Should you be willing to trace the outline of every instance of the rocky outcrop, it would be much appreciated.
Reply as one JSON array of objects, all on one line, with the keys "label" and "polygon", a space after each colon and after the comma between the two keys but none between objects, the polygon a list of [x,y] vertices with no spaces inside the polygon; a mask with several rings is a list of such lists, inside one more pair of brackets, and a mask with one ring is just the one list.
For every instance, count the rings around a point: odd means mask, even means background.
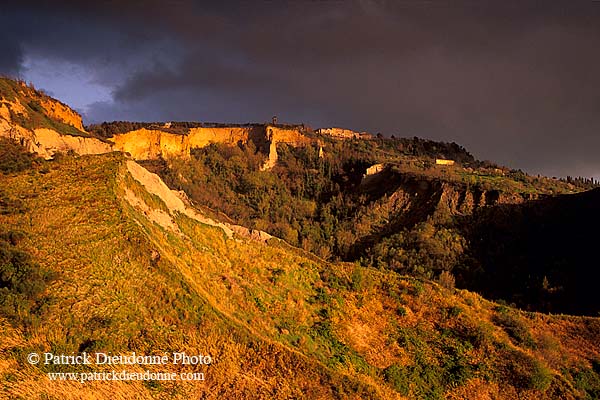
[{"label": "rocky outcrop", "polygon": [[[29,151],[36,153],[46,159],[53,157],[55,153],[73,151],[80,155],[89,154],[98,154],[112,151],[112,145],[97,138],[88,135],[83,126],[81,116],[64,104],[26,86],[15,83],[13,92],[5,94],[0,100],[0,137],[9,138],[19,143]],[[64,134],[52,128],[54,123],[48,119],[58,121],[76,128],[71,134]]]},{"label": "rocky outcrop", "polygon": [[471,214],[475,210],[487,206],[492,206],[504,204],[521,204],[530,200],[535,200],[540,197],[535,194],[506,192],[494,189],[485,190],[478,187],[466,186],[454,183],[447,182],[442,184],[440,200],[440,204],[444,204],[453,214]]},{"label": "rocky outcrop", "polygon": [[[520,204],[537,197],[535,195],[518,193],[505,192],[495,189],[484,189],[480,187],[467,185],[463,183],[447,181],[428,177],[424,175],[406,174],[398,172],[391,168],[382,168],[377,164],[368,169],[369,174],[365,174],[361,183],[361,190],[379,204],[378,213],[383,213],[393,226],[411,226],[419,222],[432,218],[437,221],[444,221],[451,216],[469,215],[481,208],[503,204]],[[371,216],[365,219],[375,219]]]},{"label": "rocky outcrop", "polygon": [[41,128],[30,130],[24,128],[7,120],[0,116],[0,137],[7,137],[19,143],[29,151],[36,153],[42,157],[48,159],[53,157],[55,153],[73,151],[78,154],[82,155],[89,154],[99,154],[112,151],[112,146],[96,138],[80,136],[63,135],[51,129],[45,128]]},{"label": "rocky outcrop", "polygon": [[188,137],[188,143],[191,148],[199,148],[204,147],[212,143],[223,143],[233,145],[240,143],[247,143],[250,139],[256,144],[257,148],[264,148],[267,143],[267,139],[264,132],[264,127],[260,126],[252,126],[244,127],[233,126],[229,127],[207,127],[191,128]]},{"label": "rocky outcrop", "polygon": [[266,133],[266,138],[269,142],[282,143],[299,146],[302,145],[306,145],[315,142],[314,140],[309,138],[303,134],[300,128],[283,128],[278,126],[272,125],[266,125],[264,129],[265,129]]},{"label": "rocky outcrop", "polygon": [[385,170],[385,164],[375,164],[367,168],[365,174],[363,174],[363,177],[361,183],[363,185],[367,185],[375,179],[376,179],[377,175],[378,174]]},{"label": "rocky outcrop", "polygon": [[161,199],[169,211],[158,210],[148,206],[143,200],[138,197],[129,189],[125,187],[125,200],[132,206],[140,210],[151,220],[164,228],[179,232],[177,225],[173,220],[177,213],[182,214],[204,224],[222,229],[225,234],[228,238],[233,238],[235,234],[242,237],[261,242],[266,242],[273,237],[267,233],[262,231],[249,229],[242,226],[220,222],[207,217],[193,208],[190,204],[186,204],[184,200],[189,201],[185,195],[170,189],[162,180],[158,175],[150,172],[132,160],[126,161],[127,172],[150,193],[155,195]]},{"label": "rocky outcrop", "polygon": [[74,111],[69,107],[53,99],[45,98],[40,101],[40,104],[44,109],[47,115],[64,123],[70,125],[83,132],[86,132],[82,122],[82,117],[78,113]]},{"label": "rocky outcrop", "polygon": [[136,160],[146,160],[176,158],[189,158],[191,149],[204,147],[214,143],[233,145],[252,141],[258,150],[268,155],[263,169],[269,169],[275,166],[278,158],[277,151],[277,143],[283,143],[294,145],[304,145],[314,142],[300,132],[300,128],[283,128],[278,126],[266,125],[200,127],[192,128],[185,134],[169,132],[164,130],[143,128],[115,135],[108,141],[86,135],[79,115],[60,102],[47,99],[37,100],[48,117],[71,125],[80,131],[82,135],[64,134],[48,127],[28,129],[13,120],[13,115],[18,115],[20,120],[28,117],[28,111],[18,99],[8,100],[4,98],[0,102],[0,136],[8,137],[20,143],[30,151],[36,153],[45,158],[51,158],[57,152],[73,151],[80,155],[103,153],[113,151],[122,151],[128,153]]},{"label": "rocky outcrop", "polygon": [[373,137],[372,135],[366,132],[357,132],[349,129],[333,127],[328,128],[321,128],[317,130],[318,134],[329,136],[341,139],[372,139]]},{"label": "rocky outcrop", "polygon": [[142,127],[142,129],[131,131],[124,134],[116,135],[110,139],[114,144],[113,150],[129,153],[135,160],[148,160],[162,158],[180,157],[185,158],[189,157],[189,145],[186,136],[164,132],[159,130],[150,130]]},{"label": "rocky outcrop", "polygon": [[136,160],[146,160],[162,158],[189,158],[191,149],[205,147],[212,143],[222,143],[232,145],[240,143],[247,143],[250,139],[260,148],[264,146],[267,140],[263,130],[262,136],[259,128],[254,126],[244,127],[207,127],[191,128],[187,134],[182,134],[144,128],[115,135],[111,139],[114,143],[114,150],[127,152]]},{"label": "rocky outcrop", "polygon": [[[109,141],[91,135],[86,132],[80,115],[64,104],[21,82],[0,78],[2,82],[0,97],[0,136],[8,137],[20,143],[30,151],[34,152],[45,158],[51,158],[57,152],[73,151],[80,155],[120,151],[128,153],[136,160],[147,160],[177,158],[189,158],[192,149],[205,147],[213,143],[221,143],[231,145],[252,142],[258,150],[268,156],[262,169],[270,169],[276,165],[278,157],[276,144],[281,143],[297,146],[315,142],[303,134],[304,126],[266,125],[233,125],[199,126],[177,130],[169,122],[159,127],[152,124],[142,128],[112,135]],[[65,124],[76,129],[67,128]]]},{"label": "rocky outcrop", "polygon": [[63,135],[53,130],[44,128],[40,128],[33,131],[32,141],[30,145],[32,150],[45,158],[51,158],[55,153],[73,151],[78,154],[82,155],[93,154],[100,154],[112,151],[112,146],[98,139],[90,137]]},{"label": "rocky outcrop", "polygon": [[0,118],[1,118],[7,121],[11,121],[12,117],[11,116],[11,112],[18,115],[27,116],[28,112],[18,99],[11,101],[3,97],[0,101]]},{"label": "rocky outcrop", "polygon": [[[283,143],[294,146],[299,146],[308,145],[316,142],[302,134],[298,129],[282,128],[275,126],[269,125],[265,127],[266,133],[266,140],[269,145],[269,150],[267,159],[261,168],[262,171],[272,169],[276,164],[278,159],[277,146],[278,143]],[[321,146],[320,149],[322,151]]]},{"label": "rocky outcrop", "polygon": [[264,171],[272,169],[276,164],[278,159],[277,146],[276,142],[273,141],[270,143],[268,157],[264,164],[261,167],[261,171]]},{"label": "rocky outcrop", "polygon": [[181,134],[143,128],[125,133],[114,135],[111,139],[114,144],[113,149],[129,153],[136,160],[148,160],[162,158],[189,158],[191,149],[204,147],[214,143],[221,143],[231,145],[235,145],[252,141],[256,148],[268,154],[267,159],[261,169],[266,170],[275,166],[278,158],[277,151],[277,143],[283,143],[295,146],[311,144],[315,141],[302,134],[300,128],[283,128],[271,125],[263,125],[259,126],[241,126],[205,127],[190,128],[188,134]]}]

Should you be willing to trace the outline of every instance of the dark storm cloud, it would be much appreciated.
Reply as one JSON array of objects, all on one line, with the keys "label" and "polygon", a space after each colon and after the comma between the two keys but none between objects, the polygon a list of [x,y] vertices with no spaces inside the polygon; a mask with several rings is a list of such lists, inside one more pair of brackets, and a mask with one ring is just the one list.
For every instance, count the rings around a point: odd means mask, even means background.
[{"label": "dark storm cloud", "polygon": [[263,121],[276,114],[284,121],[308,123],[315,126],[334,125],[404,136],[420,136],[462,143],[478,156],[532,171],[556,175],[600,175],[600,158],[595,154],[600,145],[600,53],[600,3],[538,2],[359,1],[239,2],[209,6],[187,1],[157,2],[134,2],[100,1],[91,7],[81,2],[46,2],[43,6],[15,4],[0,17],[2,25],[0,70],[11,73],[18,72],[25,57],[60,58],[86,66],[95,80],[113,89],[113,102],[101,102],[87,109],[87,120],[112,119],[246,121]]}]

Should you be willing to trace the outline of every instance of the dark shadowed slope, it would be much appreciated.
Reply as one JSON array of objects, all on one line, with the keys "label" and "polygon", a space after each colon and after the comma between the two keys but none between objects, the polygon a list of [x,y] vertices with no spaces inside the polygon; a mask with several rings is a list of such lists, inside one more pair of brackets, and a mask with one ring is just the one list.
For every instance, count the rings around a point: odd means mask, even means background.
[{"label": "dark shadowed slope", "polygon": [[465,235],[470,243],[467,262],[473,265],[470,273],[461,275],[463,284],[492,298],[501,298],[521,306],[551,312],[575,314],[597,315],[600,311],[600,298],[597,294],[600,275],[600,188],[582,193],[552,197],[517,205],[505,204],[479,210],[464,220]]}]

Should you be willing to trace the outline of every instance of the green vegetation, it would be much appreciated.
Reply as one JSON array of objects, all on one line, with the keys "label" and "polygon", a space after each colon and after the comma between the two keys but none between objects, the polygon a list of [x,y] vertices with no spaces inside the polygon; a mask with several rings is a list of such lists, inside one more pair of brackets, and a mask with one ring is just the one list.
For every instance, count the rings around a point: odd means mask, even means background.
[{"label": "green vegetation", "polygon": [[31,168],[39,159],[33,154],[28,152],[18,143],[7,138],[0,138],[0,172],[5,173],[14,173],[23,171]]},{"label": "green vegetation", "polygon": [[[549,311],[594,314],[600,305],[595,301],[584,303],[553,294],[539,295],[536,285],[541,285],[544,277],[530,271],[544,268],[533,255],[526,266],[520,261],[506,260],[500,265],[490,255],[499,252],[497,259],[523,253],[520,249],[507,253],[500,244],[518,241],[518,232],[510,232],[511,237],[505,239],[503,231],[497,236],[486,232],[488,226],[502,225],[506,219],[503,215],[519,208],[521,202],[559,193],[573,193],[580,190],[578,180],[563,181],[529,176],[520,171],[501,168],[488,162],[479,162],[461,147],[453,143],[439,143],[416,138],[408,139],[338,140],[320,136],[323,154],[317,145],[297,147],[280,144],[278,148],[279,161],[271,171],[261,171],[265,156],[252,142],[235,146],[216,144],[192,151],[192,159],[146,162],[146,166],[159,174],[171,188],[185,191],[194,202],[201,205],[212,215],[229,218],[239,224],[267,232],[326,260],[358,262],[363,266],[394,270],[398,273],[438,280],[446,287],[456,286],[479,291],[488,296],[513,302],[523,308]],[[573,264],[562,260],[559,273],[550,273],[556,288],[568,283],[575,292],[583,275],[572,278],[565,265]],[[435,158],[452,158],[460,163],[455,166],[435,166]],[[379,173],[365,178],[366,168],[380,163],[386,166]],[[501,269],[519,262],[519,267],[507,274]],[[573,254],[575,246],[570,246],[565,252]],[[503,290],[498,290],[497,282],[503,282]],[[511,285],[511,281],[519,281],[519,286]]]},{"label": "green vegetation", "polygon": [[507,350],[505,356],[508,363],[506,371],[507,375],[506,378],[511,379],[515,386],[522,389],[531,389],[543,392],[549,389],[553,379],[552,372],[542,363],[538,360],[523,352],[518,350]]},{"label": "green vegetation", "polygon": [[[252,123],[239,124],[231,123],[190,122],[186,121],[172,121],[167,124],[163,122],[141,122],[119,121],[114,121],[110,122],[104,122],[100,124],[93,124],[86,127],[89,132],[99,137],[106,138],[110,138],[117,134],[121,134],[140,129],[157,130],[164,132],[183,135],[189,134],[191,128],[197,128],[204,127],[208,128],[229,127],[245,127],[264,128],[266,124]],[[300,128],[305,131],[309,129],[303,125],[275,124],[274,126],[290,129],[293,128]]]},{"label": "green vegetation", "polygon": [[569,371],[564,371],[565,374],[573,379],[575,387],[581,392],[580,397],[588,400],[600,398],[600,361],[592,360],[591,363],[591,368],[583,365],[578,366]]},{"label": "green vegetation", "polygon": [[42,106],[41,101],[45,100],[58,101],[51,98],[41,91],[27,85],[23,82],[0,77],[0,98],[4,98],[9,101],[18,101],[25,110],[25,114],[19,112],[15,112],[10,106],[9,109],[12,121],[24,128],[30,129],[45,128],[51,129],[65,135],[89,137],[89,134],[78,129],[57,119],[50,117]]},{"label": "green vegetation", "polygon": [[120,134],[144,128],[146,129],[159,130],[166,132],[178,134],[186,134],[189,132],[188,127],[178,126],[173,125],[169,128],[165,128],[164,123],[135,122],[121,121],[113,121],[112,123],[104,122],[100,124],[96,124],[86,127],[89,132],[99,137],[106,138],[112,137],[116,134]]},{"label": "green vegetation", "polygon": [[[524,395],[544,397],[547,392],[566,397],[595,392],[594,375],[580,368],[582,357],[594,358],[600,327],[595,319],[518,314],[518,322],[496,319],[504,310],[472,293],[405,276],[386,269],[365,268],[356,263],[329,263],[274,239],[267,244],[238,237],[229,240],[222,230],[170,211],[157,193],[150,193],[127,172],[125,157],[117,153],[98,156],[78,157],[67,156],[18,172],[0,175],[7,211],[0,216],[4,231],[2,253],[14,268],[9,291],[19,293],[22,309],[49,323],[33,323],[23,330],[26,323],[18,319],[0,320],[0,354],[7,363],[2,371],[1,390],[10,397],[184,398],[215,394],[229,398],[394,398],[401,394],[413,398],[464,398],[475,387],[484,396],[509,399]],[[70,354],[79,351],[147,354],[180,351],[210,354],[216,362],[201,371],[206,373],[207,382],[178,382],[74,385],[67,382],[40,383],[45,372],[65,370],[64,366],[31,366],[24,361],[29,352],[48,350]],[[125,200],[128,189],[150,209],[168,214],[177,228],[164,227],[150,220],[148,211]],[[554,339],[555,347],[529,346],[525,340],[514,339],[527,334],[537,343],[541,333]],[[552,358],[554,353],[574,355],[570,359]],[[35,279],[23,281],[21,272]],[[175,372],[188,369],[167,366]]]},{"label": "green vegetation", "polygon": [[0,316],[5,317],[16,325],[27,327],[36,321],[42,310],[42,305],[48,300],[43,294],[49,282],[53,280],[54,274],[33,261],[31,255],[17,246],[26,236],[24,232],[0,229]]},{"label": "green vegetation", "polygon": [[62,134],[76,136],[89,137],[90,135],[77,129],[71,125],[67,124],[55,119],[49,117],[44,110],[38,101],[33,100],[24,104],[27,114],[16,113],[11,110],[11,117],[12,121],[21,126],[28,129],[46,128],[54,130]]},{"label": "green vegetation", "polygon": [[527,327],[519,317],[518,317],[509,309],[504,306],[499,306],[493,320],[498,325],[502,327],[516,344],[523,345],[527,347],[535,347],[535,343]]},{"label": "green vegetation", "polygon": [[[36,263],[26,247],[31,244],[27,240],[27,233],[19,229],[15,229],[8,225],[0,224],[0,316],[5,318],[15,325],[27,328],[39,321],[39,317],[48,299],[44,294],[47,286],[55,277],[55,273]],[[33,167],[36,158],[25,152],[22,148],[11,141],[2,138],[0,142],[0,170],[5,173],[13,173],[25,171]],[[23,201],[15,197],[13,193],[7,193],[0,186],[0,214],[6,218],[16,215],[22,215],[28,211],[23,205]]]},{"label": "green vegetation", "polygon": [[[385,218],[382,201],[373,208],[373,196],[361,190],[360,186],[365,169],[372,164],[382,161],[389,150],[385,145],[378,154],[376,144],[366,141],[331,141],[323,159],[319,157],[317,148],[310,146],[298,148],[283,145],[279,146],[279,165],[272,171],[259,171],[265,157],[250,143],[236,147],[215,144],[201,149],[194,149],[192,161],[172,160],[166,169],[164,165],[159,171],[170,186],[184,191],[198,203],[222,212],[243,225],[266,231],[287,241],[292,245],[301,247],[322,257],[334,259],[348,259],[355,250],[353,246],[372,231],[376,224]],[[362,217],[366,232],[356,232],[356,217]],[[421,153],[421,146],[409,150]]]},{"label": "green vegetation", "polygon": [[[506,275],[512,292],[493,293],[532,307],[565,304],[572,276],[565,273],[565,265],[573,269],[570,254],[576,243],[593,249],[590,232],[579,232],[569,221],[594,221],[595,191],[518,207],[519,200],[556,193],[570,193],[590,185],[590,181],[573,179],[564,182],[531,176],[477,161],[459,145],[415,139],[336,140],[322,137],[323,156],[316,145],[297,148],[280,144],[278,165],[270,171],[260,171],[265,156],[253,143],[232,147],[216,145],[194,150],[191,161],[173,160],[148,163],[175,188],[184,189],[209,217],[230,218],[253,229],[266,230],[282,238],[263,243],[238,234],[230,239],[223,230],[169,209],[160,193],[151,193],[129,173],[124,154],[79,157],[67,153],[47,162],[30,156],[12,141],[0,140],[0,391],[10,398],[184,398],[217,396],[225,398],[475,398],[597,398],[600,393],[598,351],[599,319],[524,313],[454,286],[488,289]],[[45,372],[111,370],[113,366],[30,365],[26,354],[44,351],[66,354],[84,352],[160,354],[178,351],[209,354],[216,362],[209,367],[161,366],[160,371],[205,371],[207,382],[100,382],[85,384],[46,381]],[[559,238],[561,229],[571,233],[561,259],[541,258],[548,268],[538,268],[519,242],[560,247],[544,230]],[[38,101],[21,102],[31,117],[20,122],[27,126],[59,126],[46,117]],[[25,86],[0,80],[0,90],[6,100],[21,99]],[[157,125],[118,123],[102,125],[96,133],[107,137],[120,130]],[[453,167],[435,166],[435,158],[452,158],[460,164]],[[376,163],[387,164],[380,173],[365,178],[366,169]],[[168,130],[184,133],[196,123],[174,123]],[[520,259],[503,259],[503,254],[520,254]],[[581,265],[591,266],[582,250]]]}]

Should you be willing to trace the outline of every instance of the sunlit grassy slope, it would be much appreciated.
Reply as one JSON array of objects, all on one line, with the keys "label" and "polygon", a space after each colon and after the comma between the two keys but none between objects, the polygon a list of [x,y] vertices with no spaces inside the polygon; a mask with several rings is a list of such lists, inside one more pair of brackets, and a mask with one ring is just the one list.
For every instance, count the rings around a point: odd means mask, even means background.
[{"label": "sunlit grassy slope", "polygon": [[[267,244],[240,237],[228,238],[222,230],[169,210],[164,202],[129,174],[124,155],[116,153],[39,163],[21,172],[0,176],[1,232],[23,231],[22,238],[7,245],[30,254],[40,269],[53,278],[33,306],[12,313],[5,311],[0,323],[0,397],[29,399],[248,398],[457,398],[597,398],[600,394],[600,323],[598,319],[525,313],[498,305],[467,291],[444,288],[438,284],[347,264],[329,264],[273,238]],[[209,354],[215,363],[199,367],[161,366],[148,369],[205,372],[205,382],[97,382],[87,383],[50,381],[44,373],[55,371],[101,371],[112,367],[31,366],[26,360],[28,352],[62,353],[97,352],[156,354],[184,351],[190,354]],[[148,217],[156,209],[175,223],[166,229]],[[126,201],[126,193],[144,202],[144,206]],[[147,367],[126,366],[130,371]]]}]

